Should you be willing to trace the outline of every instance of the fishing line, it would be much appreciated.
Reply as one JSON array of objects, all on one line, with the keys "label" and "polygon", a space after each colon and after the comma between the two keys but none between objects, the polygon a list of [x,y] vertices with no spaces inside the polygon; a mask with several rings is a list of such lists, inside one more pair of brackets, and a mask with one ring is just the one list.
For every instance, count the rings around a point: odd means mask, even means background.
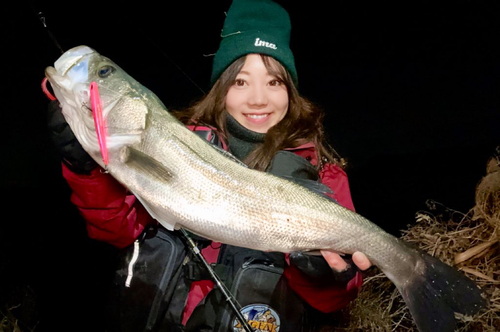
[{"label": "fishing line", "polygon": [[167,53],[160,48],[148,35],[148,34],[144,32],[141,28],[136,28],[140,31],[145,35],[147,40],[159,51],[159,53],[169,60],[189,81],[203,94],[207,93],[188,75],[173,59],[169,57]]},{"label": "fishing line", "polygon": [[[146,37],[147,41],[155,47],[159,52],[162,55],[170,61],[180,73],[186,77],[202,94],[206,93],[185,71],[170,57],[168,55],[149,35],[146,31],[145,31],[139,26],[135,26],[136,25],[133,26],[134,30],[137,30],[142,33],[142,35]],[[132,25],[125,25],[129,28],[132,28]],[[125,18],[129,17],[126,13]]]}]

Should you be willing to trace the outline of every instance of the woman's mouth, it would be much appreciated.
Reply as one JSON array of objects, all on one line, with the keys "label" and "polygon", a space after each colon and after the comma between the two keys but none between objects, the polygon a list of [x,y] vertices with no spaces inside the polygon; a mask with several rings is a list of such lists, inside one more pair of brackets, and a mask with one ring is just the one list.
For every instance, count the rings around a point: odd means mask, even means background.
[{"label": "woman's mouth", "polygon": [[267,118],[270,114],[271,113],[267,113],[263,114],[245,114],[246,117],[252,119],[258,120]]}]

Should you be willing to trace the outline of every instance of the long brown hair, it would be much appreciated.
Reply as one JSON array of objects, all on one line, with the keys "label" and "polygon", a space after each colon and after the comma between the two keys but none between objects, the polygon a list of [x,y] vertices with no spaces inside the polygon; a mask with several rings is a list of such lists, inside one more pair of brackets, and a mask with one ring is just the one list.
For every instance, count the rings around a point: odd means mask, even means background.
[{"label": "long brown hair", "polygon": [[[294,148],[309,142],[315,143],[318,163],[317,168],[320,169],[324,162],[334,162],[340,165],[340,158],[335,151],[325,142],[323,122],[324,114],[322,110],[307,99],[300,95],[288,72],[280,63],[270,56],[260,55],[269,73],[283,82],[287,88],[289,100],[289,108],[284,118],[277,124],[269,129],[264,138],[264,142],[260,145],[245,158],[244,162],[251,168],[266,171],[272,159],[277,152],[286,148]],[[217,128],[225,139],[227,139],[225,100],[228,90],[235,81],[237,75],[245,63],[246,55],[231,64],[223,73],[209,92],[202,99],[183,111],[173,111],[174,115],[185,124],[202,124]]]}]

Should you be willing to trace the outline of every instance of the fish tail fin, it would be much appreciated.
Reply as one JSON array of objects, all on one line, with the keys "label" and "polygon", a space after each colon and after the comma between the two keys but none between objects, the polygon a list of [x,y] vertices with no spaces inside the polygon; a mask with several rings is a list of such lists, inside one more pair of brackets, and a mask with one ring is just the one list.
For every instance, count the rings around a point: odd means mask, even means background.
[{"label": "fish tail fin", "polygon": [[455,320],[454,311],[466,315],[472,315],[478,312],[482,308],[486,306],[486,301],[481,294],[481,291],[475,283],[458,270],[425,253],[422,253],[422,258],[425,265],[425,271],[422,275],[418,275],[412,282],[398,287],[401,294],[411,313],[420,332],[428,331],[453,332],[455,327]]}]

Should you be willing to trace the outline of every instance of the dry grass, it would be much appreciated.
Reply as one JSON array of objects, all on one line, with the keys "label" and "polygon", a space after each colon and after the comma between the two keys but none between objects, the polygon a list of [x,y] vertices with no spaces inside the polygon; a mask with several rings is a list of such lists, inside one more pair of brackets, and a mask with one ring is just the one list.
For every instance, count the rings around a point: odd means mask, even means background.
[{"label": "dry grass", "polygon": [[[487,332],[500,331],[500,162],[498,158],[493,158],[488,162],[486,175],[480,182],[476,189],[476,204],[467,214],[452,210],[437,202],[431,201],[426,202],[429,210],[416,213],[416,222],[402,233],[402,238],[450,265],[454,265],[475,281],[483,290],[489,300],[489,308],[472,317],[458,315],[457,332]],[[365,275],[364,286],[359,296],[342,314],[341,327],[335,326],[333,331],[387,331],[418,332],[410,313],[402,298],[392,282],[374,266]],[[13,307],[0,312],[0,332],[20,332],[17,320],[11,312]],[[325,326],[321,331],[331,331],[332,327]]]},{"label": "dry grass", "polygon": [[[402,232],[402,238],[450,265],[454,265],[477,283],[489,300],[489,307],[472,317],[457,315],[458,322],[456,331],[463,332],[490,331],[500,331],[500,162],[498,158],[492,158],[487,165],[487,172],[476,188],[475,206],[467,213],[463,213],[449,209],[439,203],[432,201],[426,202],[429,210],[416,213],[416,223]],[[407,331],[418,332],[410,313],[402,298],[391,281],[376,268],[372,268],[366,274],[364,286],[358,298],[345,311],[342,327],[335,331]]]}]

